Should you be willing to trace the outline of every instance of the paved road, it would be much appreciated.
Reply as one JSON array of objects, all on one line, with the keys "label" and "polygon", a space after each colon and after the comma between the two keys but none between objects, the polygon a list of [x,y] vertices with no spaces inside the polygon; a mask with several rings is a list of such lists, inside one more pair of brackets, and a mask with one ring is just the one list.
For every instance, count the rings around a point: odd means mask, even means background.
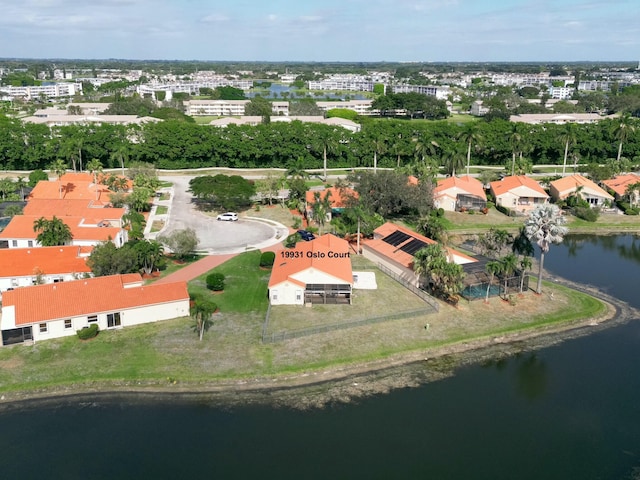
[{"label": "paved road", "polygon": [[173,182],[173,197],[169,211],[168,221],[162,233],[166,234],[179,229],[191,228],[195,230],[199,239],[198,250],[213,254],[239,253],[248,249],[263,248],[280,243],[288,233],[288,228],[275,222],[268,222],[248,218],[242,214],[237,222],[227,222],[219,221],[197,210],[192,202],[192,196],[187,190],[192,176],[161,176],[160,180]]}]

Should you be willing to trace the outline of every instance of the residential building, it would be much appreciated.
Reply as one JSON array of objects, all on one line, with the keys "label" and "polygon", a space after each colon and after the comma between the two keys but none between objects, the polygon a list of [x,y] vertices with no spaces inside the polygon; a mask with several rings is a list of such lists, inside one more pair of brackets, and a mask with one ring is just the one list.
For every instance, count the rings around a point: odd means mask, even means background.
[{"label": "residential building", "polygon": [[557,124],[576,123],[581,124],[596,123],[602,120],[616,118],[616,116],[614,115],[603,116],[597,113],[582,113],[560,114],[551,113],[547,114],[543,113],[544,114],[530,114],[510,115],[510,122],[519,122],[531,124],[535,124],[552,123]]},{"label": "residential building", "polygon": [[589,179],[581,175],[575,174],[550,182],[550,196],[554,201],[565,200],[570,196],[575,194],[589,203],[590,207],[603,207],[614,200],[614,197]]},{"label": "residential building", "polygon": [[31,116],[22,118],[23,122],[46,125],[50,127],[80,124],[103,124],[101,123],[116,125],[129,125],[133,124],[138,125],[151,122],[159,122],[163,120],[152,117],[141,117],[134,115],[70,115],[66,114],[60,115],[59,114],[46,116]]},{"label": "residential building", "polygon": [[614,192],[615,198],[619,200],[621,199],[628,198],[631,206],[635,207],[640,205],[640,187],[636,188],[630,194],[626,193],[630,185],[640,185],[640,175],[630,173],[617,176],[612,179],[602,181],[602,184]]},{"label": "residential building", "polygon": [[[437,242],[402,226],[387,222],[375,230],[373,240],[367,240],[361,245],[363,257],[383,266],[409,283],[417,287],[419,286],[419,277],[413,272],[414,256],[419,250]],[[476,259],[449,247],[444,247],[449,261],[461,265],[476,262]]]},{"label": "residential building", "polygon": [[463,209],[470,210],[480,210],[486,208],[487,199],[483,184],[474,177],[464,175],[460,177],[449,177],[439,180],[433,194],[434,198],[434,206],[438,208],[442,208],[447,211],[459,211]]},{"label": "residential building", "polygon": [[526,214],[541,204],[548,203],[549,196],[538,182],[524,175],[519,175],[515,176],[509,176],[499,181],[490,182],[490,191],[495,200],[497,206],[501,206],[520,214]]},{"label": "residential building", "polygon": [[268,287],[269,300],[272,305],[337,304],[351,304],[351,294],[353,286],[353,275],[348,242],[331,234],[327,234],[310,241],[298,242],[294,248],[279,251],[274,263]]},{"label": "residential building", "polygon": [[91,275],[91,271],[86,262],[91,250],[90,248],[74,246],[63,246],[59,247],[24,248],[10,249],[0,249],[0,293],[12,289],[39,284],[54,283],[75,280],[83,276]]},{"label": "residential building", "polygon": [[485,106],[483,101],[481,100],[475,100],[471,105],[471,109],[470,111],[471,115],[478,116],[483,116],[487,114],[490,110],[489,108]]},{"label": "residential building", "polygon": [[319,108],[325,112],[327,112],[332,109],[346,109],[355,111],[359,115],[375,115],[379,114],[379,110],[372,110],[371,107],[373,100],[369,99],[363,100],[333,101],[317,101],[316,104]]},{"label": "residential building", "polygon": [[77,330],[97,324],[100,330],[113,329],[170,319],[189,315],[189,296],[185,282],[143,285],[142,277],[138,274],[127,274],[84,279],[75,281],[31,286],[8,291],[3,294],[0,324],[2,332],[3,345],[28,341],[35,341],[75,335]]},{"label": "residential building", "polygon": [[308,217],[313,216],[313,206],[316,202],[316,193],[319,201],[323,201],[327,198],[330,209],[327,213],[326,221],[331,221],[333,213],[339,213],[346,207],[347,207],[351,199],[358,199],[358,193],[354,190],[350,188],[340,188],[335,186],[319,190],[308,190],[305,195],[306,208]]}]

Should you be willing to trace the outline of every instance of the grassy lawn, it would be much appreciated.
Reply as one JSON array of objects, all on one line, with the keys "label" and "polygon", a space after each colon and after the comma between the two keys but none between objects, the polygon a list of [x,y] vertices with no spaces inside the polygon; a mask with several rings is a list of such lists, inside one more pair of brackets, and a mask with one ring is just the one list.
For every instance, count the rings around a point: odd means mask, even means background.
[{"label": "grassy lawn", "polygon": [[164,215],[168,213],[168,207],[166,206],[160,205],[162,206],[157,206],[156,210],[156,214],[159,215]]},{"label": "grassy lawn", "polygon": [[167,258],[166,267],[160,271],[160,276],[157,278],[161,278],[177,271],[194,262],[203,258],[203,255],[193,255],[186,258],[183,262],[177,263],[172,258]]},{"label": "grassy lawn", "polygon": [[[188,287],[190,294],[212,296],[222,312],[230,312],[245,313],[254,312],[260,315],[264,315],[268,306],[267,287],[270,271],[260,269],[259,265],[261,253],[257,251],[250,251],[237,256],[212,270],[189,282]],[[207,289],[205,280],[207,275],[212,272],[217,272],[225,274],[225,290],[221,293],[213,293]]]},{"label": "grassy lawn", "polygon": [[152,233],[158,232],[164,228],[165,222],[160,220],[154,220],[152,224],[151,231]]}]

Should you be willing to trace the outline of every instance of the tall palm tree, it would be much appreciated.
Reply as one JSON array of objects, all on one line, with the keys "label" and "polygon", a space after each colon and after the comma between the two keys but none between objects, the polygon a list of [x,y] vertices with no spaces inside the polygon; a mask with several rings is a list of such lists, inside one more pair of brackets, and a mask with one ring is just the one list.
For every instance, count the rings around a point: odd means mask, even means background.
[{"label": "tall palm tree", "polygon": [[520,293],[522,293],[524,287],[524,283],[525,273],[528,270],[532,268],[532,262],[531,257],[527,256],[525,256],[520,259],[521,276],[520,281]]},{"label": "tall palm tree", "polygon": [[62,220],[54,216],[51,220],[41,217],[35,221],[33,226],[35,234],[37,232],[36,241],[43,246],[56,246],[65,245],[73,239],[73,235],[68,225]]},{"label": "tall palm tree", "polygon": [[55,173],[58,178],[59,186],[59,198],[62,198],[62,185],[61,178],[66,172],[67,166],[65,162],[61,159],[57,159],[55,162],[50,165],[49,170]]},{"label": "tall palm tree", "polygon": [[531,242],[539,246],[541,253],[539,265],[539,271],[536,291],[539,295],[542,290],[542,278],[544,259],[545,255],[549,250],[551,244],[561,242],[566,234],[568,230],[564,225],[566,220],[558,206],[554,204],[544,204],[539,206],[531,212],[524,225],[526,235]]},{"label": "tall palm tree", "polygon": [[323,177],[326,182],[327,179],[327,157],[328,153],[334,152],[337,147],[338,143],[336,140],[337,131],[333,129],[328,129],[320,131],[316,140],[317,144],[316,148],[317,148],[321,151],[323,160]]},{"label": "tall palm tree", "polygon": [[485,303],[488,303],[490,288],[493,282],[494,277],[502,272],[503,266],[500,261],[493,261],[487,262],[486,267],[487,272],[490,274],[490,279],[487,286],[486,294],[485,299]]},{"label": "tall palm tree", "polygon": [[618,152],[616,160],[619,165],[621,156],[622,155],[623,143],[635,132],[636,128],[630,115],[624,114],[619,120],[613,132],[615,137],[619,142]]},{"label": "tall palm tree", "polygon": [[466,174],[469,175],[470,173],[470,162],[472,147],[475,143],[477,148],[483,139],[483,138],[479,131],[478,123],[474,122],[466,125],[463,131],[458,134],[458,138],[459,138],[467,144],[466,161]]},{"label": "tall palm tree", "polygon": [[515,168],[516,156],[522,156],[522,153],[524,138],[520,130],[521,130],[518,124],[514,123],[511,128],[509,132],[509,142],[511,146],[512,154],[512,164],[511,175],[513,176],[515,173]]},{"label": "tall palm tree", "polygon": [[128,161],[129,157],[129,148],[126,144],[121,144],[116,150],[112,152],[110,156],[111,160],[117,161],[121,167],[121,172],[122,176],[125,176],[125,170],[124,166],[126,161]]},{"label": "tall palm tree", "polygon": [[454,146],[445,149],[442,157],[444,170],[446,174],[455,177],[456,175],[456,171],[460,170],[464,164],[464,158],[462,153]]},{"label": "tall palm tree", "polygon": [[518,265],[518,260],[515,254],[509,253],[500,260],[501,264],[501,273],[504,278],[504,291],[506,296],[508,287],[507,283],[510,276],[512,276],[517,269]]},{"label": "tall palm tree", "polygon": [[374,160],[374,173],[377,173],[377,167],[378,155],[380,155],[386,152],[386,144],[384,139],[382,138],[377,138],[373,140]]},{"label": "tall palm tree", "polygon": [[102,163],[97,159],[95,158],[93,159],[87,163],[87,169],[93,177],[93,183],[97,185],[97,176],[102,172],[103,168]]},{"label": "tall palm tree", "polygon": [[560,139],[564,145],[563,165],[562,172],[562,176],[565,177],[566,167],[570,145],[576,144],[576,136],[575,125],[568,122],[565,126],[564,132],[560,135]]},{"label": "tall palm tree", "polygon": [[201,342],[204,334],[213,324],[212,316],[217,307],[213,302],[203,299],[198,298],[194,300],[190,309],[190,317],[194,320],[193,329],[198,335]]}]

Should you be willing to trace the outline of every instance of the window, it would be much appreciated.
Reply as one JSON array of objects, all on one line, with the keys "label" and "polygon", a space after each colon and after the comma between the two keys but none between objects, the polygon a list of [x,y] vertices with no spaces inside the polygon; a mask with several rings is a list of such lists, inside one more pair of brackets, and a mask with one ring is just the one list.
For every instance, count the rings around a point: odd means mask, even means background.
[{"label": "window", "polygon": [[48,330],[47,323],[40,323],[39,326],[39,332],[42,333],[47,333]]},{"label": "window", "polygon": [[113,313],[107,314],[107,327],[109,328],[113,328],[121,325],[121,316],[120,312],[117,312]]},{"label": "window", "polygon": [[11,286],[14,287],[18,287],[18,280],[16,279],[11,279]]},{"label": "window", "polygon": [[301,301],[302,297],[302,291],[300,290],[296,290],[296,301]]},{"label": "window", "polygon": [[18,241],[16,240],[12,240],[12,247],[17,247],[18,245]]},{"label": "window", "polygon": [[88,322],[90,323],[97,322],[98,319],[97,315],[91,315],[87,317]]},{"label": "window", "polygon": [[28,240],[28,247],[33,247],[33,242],[32,240]]},{"label": "window", "polygon": [[273,300],[277,300],[278,298],[278,294],[277,290],[272,290],[271,295],[271,299]]},{"label": "window", "polygon": [[56,278],[53,281],[54,283],[58,283],[63,282],[63,278]]},{"label": "window", "polygon": [[72,320],[70,319],[65,319],[64,322],[64,328],[67,329],[71,329],[72,327]]}]

